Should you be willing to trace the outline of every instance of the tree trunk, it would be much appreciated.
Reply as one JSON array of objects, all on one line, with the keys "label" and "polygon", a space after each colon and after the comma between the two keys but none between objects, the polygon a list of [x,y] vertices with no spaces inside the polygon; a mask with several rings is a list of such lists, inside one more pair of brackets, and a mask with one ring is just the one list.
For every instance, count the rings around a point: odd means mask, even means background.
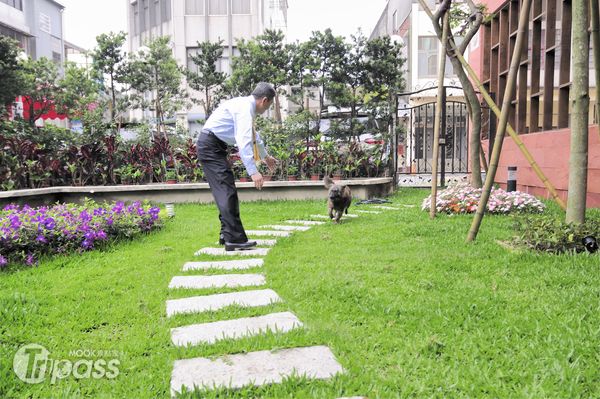
[{"label": "tree trunk", "polygon": [[449,10],[443,11],[443,29],[441,41],[441,48],[439,53],[438,72],[438,86],[436,106],[434,122],[434,134],[432,146],[432,167],[431,190],[430,215],[431,219],[435,218],[437,206],[437,176],[438,170],[439,144],[441,124],[442,107],[445,103],[443,98],[445,94],[444,86],[445,66],[446,53],[449,27]]},{"label": "tree trunk", "polygon": [[[462,86],[467,102],[470,106],[469,111],[469,115],[471,122],[471,132],[469,141],[470,151],[471,177],[471,185],[476,188],[482,187],[481,174],[481,169],[479,161],[479,154],[481,146],[481,107],[472,82],[468,77],[461,62],[458,58],[466,48],[473,36],[479,28],[483,19],[482,15],[477,12],[474,25],[467,34],[459,49],[454,43],[452,32],[449,32],[449,44],[447,52],[454,70]],[[431,19],[436,34],[440,40],[443,32],[438,22],[438,15],[441,10],[445,9],[449,10],[452,2],[451,0],[443,0],[438,12],[434,15],[429,8],[424,0],[419,0],[421,6]],[[473,13],[477,8],[473,3],[469,1],[469,6]]]},{"label": "tree trunk", "polygon": [[[600,8],[598,0],[590,0],[591,30],[591,34],[593,46],[593,54],[595,71],[596,99],[596,121],[599,126],[600,124]],[[600,128],[598,132],[600,135]]]},{"label": "tree trunk", "polygon": [[[477,210],[467,237],[468,242],[475,240],[479,230],[491,191],[492,186],[494,181],[505,133],[508,123],[508,119],[512,97],[515,90],[517,74],[520,60],[520,56],[524,40],[525,32],[528,27],[528,19],[532,0],[523,0],[520,12],[517,36],[512,56],[505,90],[497,133],[489,166]],[[479,162],[479,155],[476,160]]]},{"label": "tree trunk", "polygon": [[[507,131],[538,177],[550,193],[553,198],[562,209],[566,210],[566,205],[563,200],[559,197],[555,188],[544,174],[540,167],[510,124],[507,124]],[[468,73],[470,79],[475,83],[481,94],[490,108],[499,119],[501,111],[500,110],[482,84],[479,78],[461,54],[457,53],[457,57]],[[454,45],[451,41],[450,45]]]},{"label": "tree trunk", "polygon": [[588,26],[589,4],[588,0],[573,0],[572,5],[572,49],[573,81],[570,93],[571,99],[571,130],[568,191],[566,222],[580,224],[585,222],[587,185],[588,141],[589,86],[589,40],[587,28]]},{"label": "tree trunk", "polygon": [[274,115],[276,123],[280,125],[282,121],[280,103],[279,99],[279,95],[276,90],[276,92],[274,102],[275,102],[274,111]]}]

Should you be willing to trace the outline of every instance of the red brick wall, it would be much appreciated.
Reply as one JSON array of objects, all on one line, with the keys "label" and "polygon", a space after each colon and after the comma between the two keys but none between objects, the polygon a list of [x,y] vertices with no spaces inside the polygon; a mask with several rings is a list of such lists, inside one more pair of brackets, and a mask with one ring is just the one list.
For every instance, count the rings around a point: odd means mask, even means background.
[{"label": "red brick wall", "polygon": [[[562,199],[566,202],[568,185],[570,139],[570,129],[565,129],[523,135],[519,136],[550,182],[554,185]],[[507,183],[507,166],[517,166],[517,190],[527,192],[545,198],[551,198],[549,193],[514,142],[510,137],[505,137],[495,181],[505,188]],[[589,133],[588,179],[587,183],[588,187],[587,207],[600,207],[600,135],[598,126],[590,126]],[[482,143],[487,155],[488,144],[487,140]]]}]

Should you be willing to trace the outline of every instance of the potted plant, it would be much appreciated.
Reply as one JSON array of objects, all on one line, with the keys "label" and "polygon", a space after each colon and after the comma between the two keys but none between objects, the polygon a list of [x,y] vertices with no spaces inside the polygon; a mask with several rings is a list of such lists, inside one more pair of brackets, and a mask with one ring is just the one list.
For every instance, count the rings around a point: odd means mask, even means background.
[{"label": "potted plant", "polygon": [[296,181],[297,179],[298,168],[297,166],[293,164],[289,164],[286,171],[287,173],[287,180],[290,181]]},{"label": "potted plant", "polygon": [[177,182],[177,176],[178,178],[176,171],[171,169],[172,170],[167,170],[165,175],[166,177],[166,183],[169,184],[176,184]]}]

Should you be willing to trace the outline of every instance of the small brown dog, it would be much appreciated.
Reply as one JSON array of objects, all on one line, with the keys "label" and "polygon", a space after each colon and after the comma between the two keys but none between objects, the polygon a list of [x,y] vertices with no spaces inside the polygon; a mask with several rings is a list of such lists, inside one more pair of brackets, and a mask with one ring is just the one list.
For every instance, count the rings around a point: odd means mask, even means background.
[{"label": "small brown dog", "polygon": [[348,209],[351,204],[352,198],[351,190],[348,186],[335,184],[327,175],[324,179],[324,185],[329,191],[328,198],[329,217],[334,220],[332,221],[338,224],[344,212],[348,214]]}]

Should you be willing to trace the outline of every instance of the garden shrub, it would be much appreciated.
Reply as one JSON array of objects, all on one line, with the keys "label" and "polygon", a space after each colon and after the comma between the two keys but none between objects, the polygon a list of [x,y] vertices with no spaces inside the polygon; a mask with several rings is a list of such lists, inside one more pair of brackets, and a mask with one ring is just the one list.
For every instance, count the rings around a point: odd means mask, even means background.
[{"label": "garden shrub", "polygon": [[539,251],[554,253],[575,252],[582,252],[586,250],[583,244],[583,238],[587,236],[593,236],[600,240],[600,220],[596,219],[588,219],[585,223],[581,224],[566,223],[565,221],[552,215],[520,218],[515,221],[515,228],[517,235],[512,242],[513,245]]},{"label": "garden shrub", "polygon": [[0,213],[0,269],[11,263],[24,263],[32,266],[41,255],[66,253],[90,250],[112,240],[123,238],[130,238],[142,232],[147,232],[160,227],[159,208],[136,202],[128,206],[122,202],[99,204],[87,199],[83,205],[69,204],[58,204],[50,207],[44,206],[36,208],[28,206],[7,205]]},{"label": "garden shrub", "polygon": [[[486,209],[488,213],[498,214],[519,213],[540,213],[545,209],[545,205],[533,196],[529,194],[517,191],[509,192],[499,188],[492,188],[487,204]],[[437,212],[442,213],[472,213],[476,211],[481,194],[482,189],[476,189],[465,183],[460,183],[451,186],[444,190],[438,192],[437,196],[436,207]],[[430,210],[431,196],[427,196],[422,203],[422,210]]]}]

